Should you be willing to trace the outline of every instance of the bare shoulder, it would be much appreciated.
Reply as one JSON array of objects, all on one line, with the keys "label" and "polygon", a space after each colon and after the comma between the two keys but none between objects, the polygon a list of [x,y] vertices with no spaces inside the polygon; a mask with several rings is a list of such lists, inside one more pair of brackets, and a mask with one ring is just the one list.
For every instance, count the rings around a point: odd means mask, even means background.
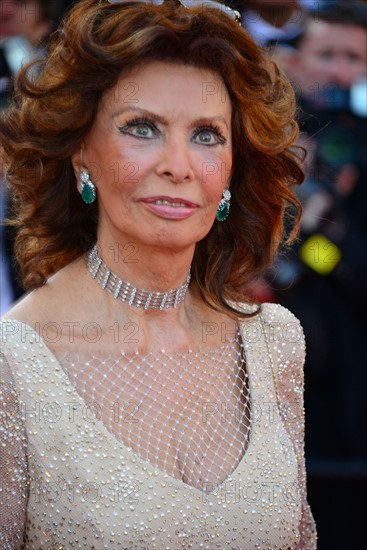
[{"label": "bare shoulder", "polygon": [[71,316],[75,314],[75,303],[82,303],[85,273],[81,259],[79,259],[66,266],[49,278],[45,285],[29,292],[16,303],[3,317],[4,320],[17,320],[34,328],[38,325],[43,325],[47,323],[54,322],[65,321]]}]

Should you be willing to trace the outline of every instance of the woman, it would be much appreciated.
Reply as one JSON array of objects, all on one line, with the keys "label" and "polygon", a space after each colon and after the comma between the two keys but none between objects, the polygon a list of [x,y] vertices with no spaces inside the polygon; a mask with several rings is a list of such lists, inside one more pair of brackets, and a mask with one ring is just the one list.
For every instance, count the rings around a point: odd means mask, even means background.
[{"label": "woman", "polygon": [[3,385],[2,474],[5,484],[2,506],[4,540],[15,546],[25,537],[24,548],[315,548],[314,523],[306,501],[303,451],[302,372],[304,345],[298,320],[280,306],[252,304],[247,296],[249,285],[269,264],[282,237],[285,203],[297,204],[289,187],[303,179],[297,156],[289,149],[297,134],[292,93],[289,86],[236,21],[235,12],[213,2],[191,8],[177,1],[113,3],[85,0],[74,7],[53,42],[50,53],[38,77],[19,76],[16,102],[1,124],[8,178],[18,206],[17,252],[24,284],[33,291],[6,315],[3,324]]}]

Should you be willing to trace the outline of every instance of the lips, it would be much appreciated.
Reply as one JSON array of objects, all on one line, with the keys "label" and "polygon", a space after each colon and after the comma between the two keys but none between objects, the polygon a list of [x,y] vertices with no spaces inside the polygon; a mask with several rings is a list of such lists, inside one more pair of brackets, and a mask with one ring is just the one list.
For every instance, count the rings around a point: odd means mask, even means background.
[{"label": "lips", "polygon": [[146,198],[141,199],[142,202],[151,204],[155,204],[168,205],[176,207],[184,207],[195,208],[199,206],[199,205],[182,198],[171,197],[167,196],[159,196]]},{"label": "lips", "polygon": [[161,218],[175,220],[179,220],[184,219],[192,215],[199,206],[199,205],[180,197],[158,196],[142,198],[141,201],[149,211]]}]

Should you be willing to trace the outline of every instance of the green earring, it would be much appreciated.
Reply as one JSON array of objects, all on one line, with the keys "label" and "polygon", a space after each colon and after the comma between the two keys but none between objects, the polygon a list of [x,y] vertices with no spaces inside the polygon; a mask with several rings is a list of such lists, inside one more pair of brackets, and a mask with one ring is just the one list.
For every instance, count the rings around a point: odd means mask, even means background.
[{"label": "green earring", "polygon": [[229,213],[230,205],[231,194],[228,188],[224,188],[222,195],[222,199],[220,200],[216,214],[216,219],[219,221],[225,221],[227,218]]},{"label": "green earring", "polygon": [[91,181],[89,173],[85,170],[82,170],[80,174],[81,191],[81,195],[83,200],[86,204],[90,204],[94,202],[96,197],[96,188],[92,181]]}]

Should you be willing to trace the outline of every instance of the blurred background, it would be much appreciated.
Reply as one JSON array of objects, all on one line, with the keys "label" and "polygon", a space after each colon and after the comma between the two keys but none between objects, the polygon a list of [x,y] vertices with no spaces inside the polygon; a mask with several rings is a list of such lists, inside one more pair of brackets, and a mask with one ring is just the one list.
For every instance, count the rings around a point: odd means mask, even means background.
[{"label": "blurred background", "polygon": [[[307,355],[305,370],[306,444],[309,501],[317,524],[320,550],[358,549],[365,547],[367,474],[367,361],[365,344],[367,300],[367,255],[366,244],[367,222],[367,2],[360,0],[229,0],[225,2],[241,12],[242,24],[279,64],[294,86],[298,102],[298,119],[301,130],[299,144],[307,150],[305,183],[297,191],[303,210],[300,237],[292,247],[281,250],[269,273],[253,288],[254,296],[261,301],[279,302],[290,309],[301,321],[306,335]],[[50,36],[73,0],[0,0],[0,107],[6,107],[12,92],[14,76],[24,62],[44,55]],[[24,292],[17,282],[16,265],[12,256],[13,235],[10,229],[0,225],[0,304],[2,314]],[[3,219],[11,209],[4,180],[0,172],[0,215]]]},{"label": "blurred background", "polygon": [[262,301],[278,302],[289,308],[301,321],[306,335],[307,355],[305,371],[306,447],[309,501],[317,524],[320,550],[358,549],[365,547],[365,532],[367,475],[367,360],[364,339],[366,334],[367,230],[367,139],[367,3],[359,1],[246,0],[233,3],[241,10],[243,24],[259,43],[266,47],[293,84],[298,99],[298,119],[301,131],[299,142],[307,151],[305,183],[296,191],[303,206],[300,237],[294,246],[281,251],[267,276],[257,284],[254,293]]}]

